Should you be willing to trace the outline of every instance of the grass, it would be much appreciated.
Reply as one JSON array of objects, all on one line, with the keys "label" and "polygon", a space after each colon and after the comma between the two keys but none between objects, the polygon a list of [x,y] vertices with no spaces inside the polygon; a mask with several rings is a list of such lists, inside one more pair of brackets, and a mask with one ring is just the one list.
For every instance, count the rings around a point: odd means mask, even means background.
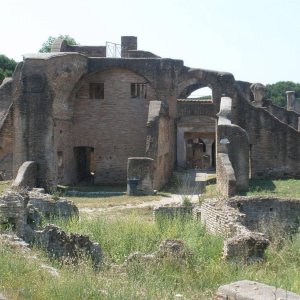
[{"label": "grass", "polygon": [[[267,261],[250,265],[238,264],[223,261],[221,255],[223,242],[221,237],[209,235],[198,222],[191,220],[186,221],[178,220],[165,220],[160,223],[146,222],[138,218],[137,214],[133,211],[127,218],[117,219],[100,218],[95,220],[81,219],[59,224],[68,231],[79,232],[90,235],[92,239],[99,242],[105,254],[105,262],[113,267],[105,268],[98,273],[94,272],[88,260],[84,260],[76,266],[55,262],[46,257],[39,251],[34,250],[41,260],[58,268],[60,273],[60,278],[53,277],[40,267],[40,261],[24,259],[24,255],[17,251],[13,251],[1,245],[0,250],[0,290],[4,291],[10,299],[174,299],[176,294],[182,294],[185,299],[211,299],[218,286],[234,281],[244,279],[255,280],[300,293],[300,236],[298,235],[291,241],[287,241],[282,249],[270,247],[267,253]],[[120,267],[129,254],[136,251],[140,251],[149,254],[156,250],[163,239],[182,239],[191,256],[184,260],[177,260],[169,258],[157,259],[147,263],[135,262],[128,266]]]},{"label": "grass", "polygon": [[[38,259],[29,259],[27,254],[0,244],[0,290],[10,299],[147,299],[174,299],[176,294],[181,294],[186,299],[211,299],[217,288],[221,285],[242,279],[254,280],[295,292],[300,294],[300,234],[295,235],[292,240],[288,240],[280,247],[275,243],[270,246],[266,254],[267,258],[265,262],[255,263],[250,265],[227,262],[222,259],[222,249],[223,241],[221,237],[211,235],[206,232],[200,223],[194,220],[186,220],[178,219],[161,221],[156,223],[152,222],[152,211],[148,208],[136,209],[116,210],[104,213],[98,217],[91,218],[83,215],[78,219],[74,219],[67,222],[59,220],[54,221],[65,230],[69,232],[76,232],[89,235],[92,240],[99,242],[105,255],[106,266],[99,273],[95,273],[88,259],[83,259],[78,265],[74,266],[51,260],[44,252],[36,249],[32,250],[32,255],[37,255]],[[192,254],[184,260],[167,258],[155,259],[150,262],[135,262],[127,266],[122,265],[129,254],[138,251],[149,254],[157,250],[160,243],[166,239],[179,239],[183,241],[187,250]],[[248,195],[267,195],[300,198],[300,180],[289,180],[251,180]],[[107,197],[70,197],[80,208],[103,208],[155,200],[163,196],[128,197],[123,195]],[[59,269],[60,277],[54,277],[41,268],[42,261]],[[212,177],[211,184],[206,186],[205,198],[218,196]]]},{"label": "grass", "polygon": [[272,196],[288,198],[300,198],[300,179],[280,179],[276,180],[266,179],[251,179],[249,183],[249,192],[240,193],[241,195],[254,196],[252,195],[268,196]]},{"label": "grass", "polygon": [[[291,198],[300,199],[300,179],[279,179],[275,180],[267,179],[250,179],[249,184],[249,192],[240,192],[239,195],[248,196],[267,196],[287,198]],[[213,179],[208,181],[205,192],[201,195],[200,199],[220,197],[216,189],[216,184]]]},{"label": "grass", "polygon": [[12,182],[13,181],[0,181],[0,194],[2,193],[9,188]]},{"label": "grass", "polygon": [[100,185],[94,184],[96,185],[86,185],[68,186],[64,186],[60,185],[59,188],[62,190],[73,190],[83,192],[98,192],[100,191],[105,192],[109,191],[110,192],[126,192],[126,185]]}]

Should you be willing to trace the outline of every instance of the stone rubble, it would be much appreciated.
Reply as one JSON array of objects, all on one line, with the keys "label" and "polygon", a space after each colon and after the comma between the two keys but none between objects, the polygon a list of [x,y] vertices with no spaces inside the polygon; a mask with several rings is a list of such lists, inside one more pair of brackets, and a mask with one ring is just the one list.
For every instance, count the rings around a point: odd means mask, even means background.
[{"label": "stone rubble", "polygon": [[77,262],[79,257],[83,255],[90,257],[96,270],[102,265],[103,255],[100,245],[91,241],[88,236],[73,233],[68,234],[55,225],[49,224],[42,229],[40,225],[43,219],[49,219],[57,217],[66,218],[78,217],[78,208],[70,201],[61,197],[55,201],[50,194],[44,194],[37,190],[19,193],[8,189],[0,198],[0,227],[11,230],[16,234],[12,236],[1,235],[1,239],[8,239],[10,245],[14,244],[19,246],[23,245],[26,250],[29,243],[38,245],[47,250],[49,254],[55,258]]}]

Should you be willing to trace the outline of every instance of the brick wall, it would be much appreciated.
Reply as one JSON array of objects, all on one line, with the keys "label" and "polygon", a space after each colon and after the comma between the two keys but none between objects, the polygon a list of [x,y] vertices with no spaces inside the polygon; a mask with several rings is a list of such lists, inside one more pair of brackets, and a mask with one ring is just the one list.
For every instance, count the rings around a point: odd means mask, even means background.
[{"label": "brick wall", "polygon": [[[125,69],[118,68],[114,68],[86,77],[78,88],[77,97],[74,101],[74,147],[85,146],[94,147],[96,166],[95,183],[125,183],[127,176],[127,161],[128,157],[134,157],[145,156],[146,140],[146,125],[149,103],[154,97],[154,91],[148,83],[147,88],[147,99],[135,98],[131,98],[131,83],[142,83],[146,80],[135,73]],[[96,83],[104,83],[104,99],[89,99],[89,82]]]},{"label": "brick wall", "polygon": [[197,217],[205,226],[208,231],[212,233],[221,235],[227,237],[231,237],[237,233],[237,227],[243,219],[244,215],[237,210],[226,205],[225,200],[212,199],[208,199],[201,205],[200,212],[200,216]]}]

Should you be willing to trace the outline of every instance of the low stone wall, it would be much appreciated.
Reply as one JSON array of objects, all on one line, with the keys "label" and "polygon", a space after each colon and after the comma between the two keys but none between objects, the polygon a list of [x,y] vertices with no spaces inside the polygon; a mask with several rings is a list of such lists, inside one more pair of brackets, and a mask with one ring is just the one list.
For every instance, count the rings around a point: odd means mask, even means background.
[{"label": "low stone wall", "polygon": [[231,162],[230,162],[228,154],[224,153],[218,153],[217,156],[217,189],[220,194],[225,197],[230,197],[236,194],[236,180],[233,168]]},{"label": "low stone wall", "polygon": [[226,200],[222,199],[207,199],[200,207],[196,207],[193,212],[195,218],[199,219],[205,226],[209,232],[222,235],[228,239],[224,241],[223,254],[224,258],[231,259],[241,259],[247,261],[263,259],[264,253],[269,244],[269,240],[284,238],[287,235],[293,234],[297,232],[300,224],[300,201],[297,199],[284,199],[268,197],[250,197],[236,196]]},{"label": "low stone wall", "polygon": [[245,216],[242,221],[242,224],[250,230],[257,230],[266,234],[269,235],[279,234],[280,235],[293,233],[298,230],[300,223],[300,201],[297,199],[282,199],[274,197],[259,197],[255,196],[247,197],[237,197],[230,198],[227,205],[237,210]]}]

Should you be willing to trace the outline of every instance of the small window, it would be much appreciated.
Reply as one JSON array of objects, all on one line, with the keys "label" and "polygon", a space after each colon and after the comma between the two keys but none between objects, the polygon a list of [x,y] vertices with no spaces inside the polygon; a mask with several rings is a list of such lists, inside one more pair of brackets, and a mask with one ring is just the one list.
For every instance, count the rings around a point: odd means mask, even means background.
[{"label": "small window", "polygon": [[104,83],[90,83],[89,88],[89,98],[92,99],[104,99]]},{"label": "small window", "polygon": [[146,99],[147,97],[147,84],[143,83],[132,83],[131,86],[131,98],[139,98]]}]

